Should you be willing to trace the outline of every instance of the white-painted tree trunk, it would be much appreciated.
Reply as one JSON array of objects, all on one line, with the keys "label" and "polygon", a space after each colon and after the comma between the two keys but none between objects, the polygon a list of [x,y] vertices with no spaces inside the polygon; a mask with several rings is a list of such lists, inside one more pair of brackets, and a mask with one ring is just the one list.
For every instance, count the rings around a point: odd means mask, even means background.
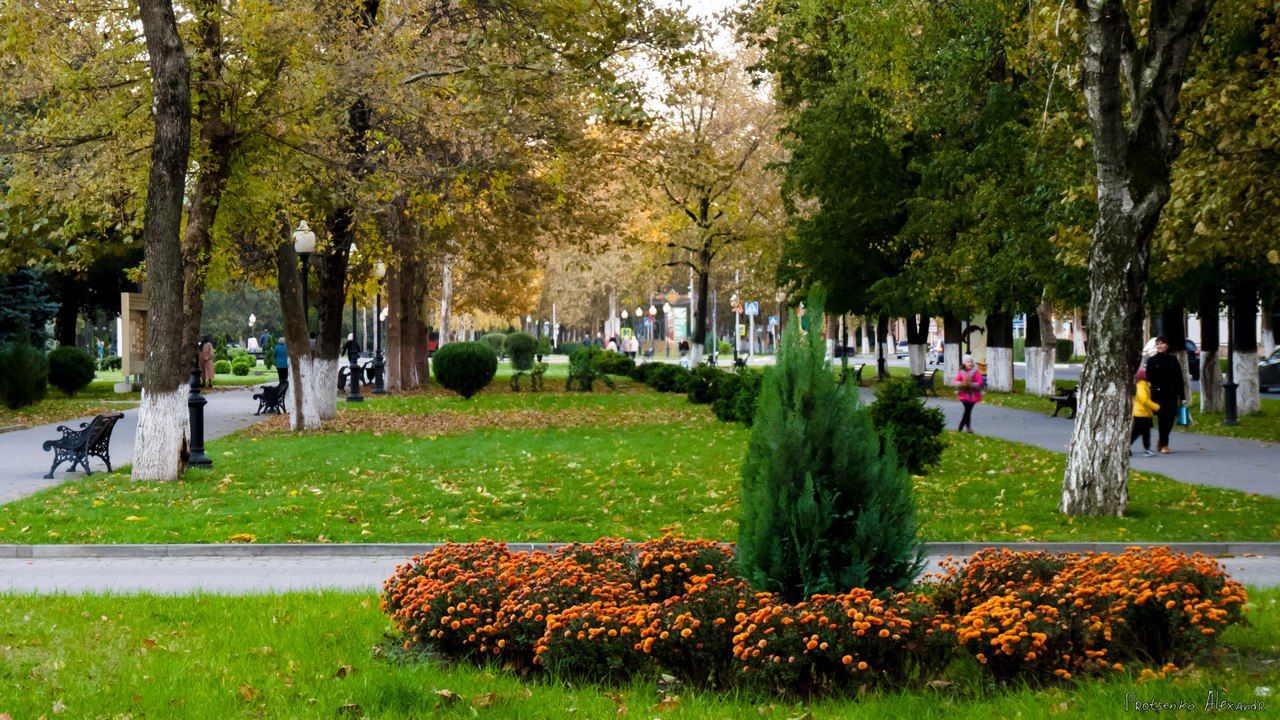
[{"label": "white-painted tree trunk", "polygon": [[1085,327],[1082,321],[1082,315],[1079,309],[1076,309],[1073,314],[1072,329],[1073,355],[1078,356],[1084,356],[1086,353],[1086,332]]},{"label": "white-painted tree trunk", "polygon": [[870,333],[872,332],[873,324],[869,316],[862,317],[861,329],[862,329],[861,335],[860,352],[863,355],[869,355],[871,351],[870,348]]},{"label": "white-painted tree trunk", "polygon": [[1026,390],[1028,394],[1040,396],[1050,396],[1056,392],[1055,384],[1055,349],[1043,347],[1026,348]]},{"label": "white-painted tree trunk", "polygon": [[1263,357],[1269,357],[1274,351],[1276,345],[1275,338],[1273,315],[1270,308],[1265,302],[1262,307],[1262,311],[1260,315],[1260,338],[1263,349]]},{"label": "white-painted tree trunk", "polygon": [[1222,384],[1221,373],[1219,369],[1219,359],[1216,347],[1210,347],[1203,350],[1201,356],[1200,389],[1200,411],[1206,413],[1223,413]]},{"label": "white-painted tree trunk", "polygon": [[289,427],[294,431],[319,430],[322,424],[316,400],[316,387],[314,383],[314,361],[309,355],[298,357],[298,361],[292,368],[292,376],[289,388],[292,409],[289,415]]},{"label": "white-painted tree trunk", "polygon": [[943,367],[944,377],[944,383],[949,386],[954,385],[956,376],[960,370],[961,347],[961,343],[944,343],[943,354],[944,363]]},{"label": "white-painted tree trunk", "polygon": [[1011,392],[1013,388],[1013,348],[987,346],[987,390],[1001,392]]},{"label": "white-painted tree trunk", "polygon": [[691,367],[697,367],[702,361],[704,356],[702,344],[693,342],[690,342],[690,363]]},{"label": "white-painted tree trunk", "polygon": [[138,411],[138,422],[131,476],[134,481],[163,481],[176,479],[182,471],[182,465],[188,455],[189,418],[187,401],[190,389],[185,383],[171,393],[149,394],[143,390]]},{"label": "white-painted tree trunk", "polygon": [[318,358],[313,361],[314,375],[312,386],[315,397],[317,411],[321,420],[335,419],[337,415],[337,381],[339,369],[339,360]]},{"label": "white-painted tree trunk", "polygon": [[1256,348],[1243,351],[1237,351],[1233,353],[1233,365],[1234,379],[1238,386],[1236,391],[1238,415],[1249,415],[1258,414],[1261,408],[1260,401],[1259,361]]},{"label": "white-painted tree trunk", "polygon": [[927,364],[928,346],[924,344],[910,344],[908,347],[908,356],[910,371],[913,375],[921,375],[927,370]]}]

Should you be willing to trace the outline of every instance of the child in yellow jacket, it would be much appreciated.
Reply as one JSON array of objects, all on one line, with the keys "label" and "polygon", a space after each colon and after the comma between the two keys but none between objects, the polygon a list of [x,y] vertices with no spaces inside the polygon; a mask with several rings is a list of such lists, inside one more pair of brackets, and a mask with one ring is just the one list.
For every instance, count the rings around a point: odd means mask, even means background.
[{"label": "child in yellow jacket", "polygon": [[1152,428],[1152,417],[1161,407],[1151,399],[1151,388],[1146,376],[1145,368],[1139,368],[1136,377],[1136,390],[1132,410],[1134,421],[1131,437],[1130,447],[1138,437],[1142,438],[1145,457],[1151,457],[1155,454],[1150,450],[1150,432]]}]

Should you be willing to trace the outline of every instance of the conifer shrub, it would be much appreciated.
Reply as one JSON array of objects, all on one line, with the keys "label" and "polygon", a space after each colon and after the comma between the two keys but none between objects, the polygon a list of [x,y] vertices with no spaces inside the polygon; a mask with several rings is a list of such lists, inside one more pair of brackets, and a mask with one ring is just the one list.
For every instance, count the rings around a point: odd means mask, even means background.
[{"label": "conifer shrub", "polygon": [[252,356],[247,354],[235,356],[231,362],[231,372],[237,376],[247,376],[256,362]]},{"label": "conifer shrub", "polygon": [[568,377],[566,381],[566,390],[572,390],[576,386],[578,390],[585,392],[591,392],[597,380],[604,383],[610,388],[614,387],[613,381],[604,373],[599,370],[599,357],[607,353],[599,348],[592,346],[581,346],[570,357],[570,364]]},{"label": "conifer shrub", "polygon": [[457,342],[447,344],[435,351],[432,357],[435,378],[442,386],[468,399],[488,385],[495,375],[497,368],[497,356],[490,344],[482,342]]},{"label": "conifer shrub", "polygon": [[630,374],[631,378],[642,384],[648,385],[648,379],[651,373],[659,367],[662,363],[646,362],[635,366]]},{"label": "conifer shrub", "polygon": [[583,343],[573,342],[566,342],[560,344],[557,349],[557,353],[570,357],[580,348],[584,347]]},{"label": "conifer shrub", "polygon": [[215,374],[227,374],[232,372],[232,365],[228,360],[222,359],[224,360],[217,360],[214,365]]},{"label": "conifer shrub", "polygon": [[664,392],[683,393],[687,392],[691,372],[681,366],[664,363],[648,363],[654,367],[648,372],[646,382],[655,391]]},{"label": "conifer shrub", "polygon": [[500,333],[490,333],[482,336],[479,342],[483,343],[489,347],[497,357],[504,357],[506,352],[505,345],[507,335]]},{"label": "conifer shrub", "polygon": [[[765,376],[743,465],[738,560],[745,578],[759,590],[772,592],[793,603],[818,593],[833,594],[855,589],[907,588],[924,567],[923,546],[916,536],[915,504],[910,477],[890,442],[883,451],[867,409],[859,403],[857,389],[838,385],[825,355],[822,338],[815,331],[802,336],[799,322],[788,323],[775,369]],[[812,317],[821,317],[821,300],[812,303]]]},{"label": "conifer shrub", "polygon": [[83,349],[72,346],[61,346],[52,351],[48,356],[48,383],[59,389],[69,397],[73,397],[76,393],[88,386],[95,376],[96,364],[92,356]]},{"label": "conifer shrub", "polygon": [[612,351],[601,351],[595,357],[595,366],[597,371],[604,374],[616,375],[630,377],[636,366],[634,360],[620,353]]},{"label": "conifer shrub", "polygon": [[552,354],[553,350],[551,339],[547,336],[544,335],[537,338],[536,343],[536,354],[545,356]]},{"label": "conifer shrub", "polygon": [[914,380],[904,378],[882,383],[870,411],[873,424],[883,437],[892,437],[900,459],[914,475],[924,474],[928,468],[938,463],[946,446],[942,436],[945,425],[945,420],[941,409],[926,407],[921,391]]},{"label": "conifer shrub", "polygon": [[44,398],[47,390],[48,374],[48,362],[44,352],[24,342],[12,342],[0,347],[0,396],[7,407],[11,409],[18,409],[32,404]]},{"label": "conifer shrub", "polygon": [[523,332],[516,332],[506,337],[505,348],[513,368],[517,371],[530,371],[533,367],[537,347],[537,343],[533,337]]},{"label": "conifer shrub", "polygon": [[701,365],[691,370],[687,388],[687,393],[689,401],[695,404],[710,404],[717,400],[722,392],[725,379],[730,374],[714,367]]}]

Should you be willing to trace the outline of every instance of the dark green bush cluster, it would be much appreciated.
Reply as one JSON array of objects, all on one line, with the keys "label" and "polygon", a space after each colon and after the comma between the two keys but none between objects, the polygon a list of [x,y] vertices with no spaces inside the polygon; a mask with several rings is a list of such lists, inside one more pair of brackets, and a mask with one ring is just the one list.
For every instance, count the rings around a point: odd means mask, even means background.
[{"label": "dark green bush cluster", "polygon": [[651,362],[637,367],[632,377],[644,383],[656,391],[665,392],[684,393],[688,392],[688,386],[691,374],[689,370],[673,364]]},{"label": "dark green bush cluster", "polygon": [[538,337],[536,343],[536,354],[545,356],[551,354],[553,350],[551,339],[547,336]]},{"label": "dark green bush cluster", "polygon": [[119,370],[122,368],[122,359],[120,356],[112,355],[107,355],[99,363],[99,369],[104,371]]},{"label": "dark green bush cluster", "polygon": [[497,355],[490,344],[483,342],[456,342],[447,344],[435,351],[432,357],[432,365],[435,378],[442,386],[468,399],[488,385],[496,373],[497,367]]},{"label": "dark green bush cluster", "polygon": [[231,363],[231,371],[234,375],[241,376],[247,376],[251,368],[256,365],[256,360],[249,353],[245,352],[242,354],[233,355]]},{"label": "dark green bush cluster", "polygon": [[882,436],[892,435],[900,459],[913,474],[923,474],[927,468],[938,463],[946,444],[942,437],[945,422],[942,410],[926,407],[919,388],[912,379],[898,379],[881,384],[870,410],[873,423]]},{"label": "dark green bush cluster", "polygon": [[13,342],[0,347],[0,395],[5,405],[11,409],[18,409],[32,404],[44,398],[47,390],[48,374],[48,361],[44,352],[24,342]]},{"label": "dark green bush cluster", "polygon": [[578,350],[585,346],[581,343],[575,342],[566,342],[560,344],[557,349],[557,353],[570,357]]},{"label": "dark green bush cluster", "polygon": [[89,385],[95,377],[96,364],[93,358],[85,350],[72,346],[61,346],[52,351],[48,357],[48,382],[70,397]]},{"label": "dark green bush cluster", "polygon": [[506,351],[505,346],[507,336],[502,333],[491,333],[481,336],[480,341],[489,347],[494,353],[496,357],[503,357]]},{"label": "dark green bush cluster", "polygon": [[718,398],[723,377],[728,374],[715,367],[704,365],[699,365],[690,372],[687,384],[687,393],[689,401],[695,404],[710,404]]},{"label": "dark green bush cluster", "polygon": [[505,349],[513,368],[518,371],[528,371],[532,369],[537,345],[537,341],[532,336],[522,332],[516,332],[506,336]]},{"label": "dark green bush cluster", "polygon": [[755,411],[762,383],[763,373],[739,367],[733,374],[725,373],[720,380],[718,395],[712,403],[712,409],[718,419],[728,422],[740,422],[750,428],[754,420]]},{"label": "dark green bush cluster", "polygon": [[227,374],[232,372],[232,365],[228,360],[222,359],[224,360],[216,360],[214,366],[215,374]]},{"label": "dark green bush cluster", "polygon": [[595,357],[595,366],[598,372],[613,375],[630,376],[636,367],[634,360],[620,353],[612,351],[601,351]]},{"label": "dark green bush cluster", "polygon": [[594,346],[579,346],[570,357],[570,365],[568,378],[566,382],[566,390],[572,390],[576,387],[580,391],[589,392],[593,390],[594,383],[598,380],[613,388],[613,383],[606,374],[600,370],[600,359],[606,352]]}]

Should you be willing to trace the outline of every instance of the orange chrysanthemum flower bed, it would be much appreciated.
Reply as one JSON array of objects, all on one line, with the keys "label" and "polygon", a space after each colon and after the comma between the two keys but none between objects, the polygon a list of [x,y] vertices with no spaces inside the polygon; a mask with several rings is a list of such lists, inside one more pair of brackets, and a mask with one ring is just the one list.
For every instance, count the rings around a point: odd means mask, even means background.
[{"label": "orange chrysanthemum flower bed", "polygon": [[910,677],[937,676],[956,658],[969,656],[1000,679],[1054,680],[1134,666],[1172,670],[1208,651],[1226,626],[1241,621],[1245,594],[1210,557],[1174,554],[1165,549],[1130,549],[1121,554],[1052,555],[989,550],[944,566],[944,572],[910,593],[874,593],[859,588],[790,605],[767,593],[756,593],[735,575],[731,550],[713,542],[668,536],[632,546],[616,538],[566,546],[555,552],[510,552],[505,545],[487,541],[442,547],[403,566],[385,583],[382,606],[407,637],[405,644],[457,658],[496,658],[516,667],[539,667],[562,676],[597,680],[620,679],[655,668],[693,682],[723,685],[743,680],[804,693],[865,684],[900,685]]}]

